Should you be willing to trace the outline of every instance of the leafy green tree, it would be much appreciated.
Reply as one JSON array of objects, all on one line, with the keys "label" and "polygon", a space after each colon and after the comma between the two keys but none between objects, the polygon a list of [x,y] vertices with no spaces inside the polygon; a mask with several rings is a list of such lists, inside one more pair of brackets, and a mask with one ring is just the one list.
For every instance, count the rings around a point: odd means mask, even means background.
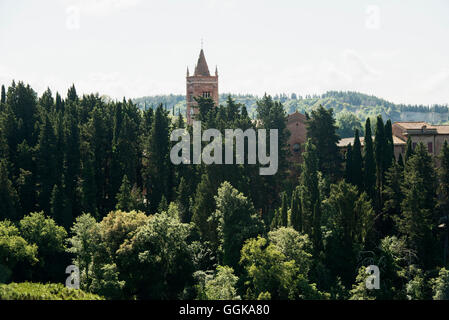
[{"label": "leafy green tree", "polygon": [[428,284],[426,280],[422,270],[421,269],[417,269],[413,272],[414,274],[412,278],[406,285],[406,289],[407,299],[410,300],[427,300],[428,298],[426,294]]},{"label": "leafy green tree", "polygon": [[33,271],[33,279],[43,282],[52,281],[50,282],[62,281],[67,277],[62,272],[68,264],[69,260],[65,253],[65,241],[68,234],[62,226],[58,226],[52,218],[45,216],[43,212],[31,213],[20,220],[19,225],[20,232],[23,237],[28,243],[37,245],[38,251],[39,267]]},{"label": "leafy green tree", "polygon": [[341,112],[337,114],[336,123],[338,129],[337,130],[337,134],[342,138],[348,138],[353,136],[355,131],[357,130],[361,132],[363,131],[362,125],[361,125],[360,121],[355,114],[347,112]]},{"label": "leafy green tree", "polygon": [[31,276],[31,268],[39,262],[37,258],[37,253],[38,247],[34,244],[30,244],[22,237],[20,235],[18,228],[12,224],[8,219],[4,221],[0,221],[0,283],[7,283],[11,281],[23,281]]},{"label": "leafy green tree", "polygon": [[[135,234],[130,240],[123,244],[117,252],[119,256],[121,268],[127,272],[121,272],[121,277],[126,281],[127,289],[141,299],[176,299],[187,285],[193,281],[191,276],[193,269],[191,252],[187,240],[190,234],[191,227],[187,224],[181,223],[178,218],[172,217],[165,212],[154,214],[142,227],[138,228]],[[147,270],[144,274],[141,270]]]},{"label": "leafy green tree", "polygon": [[306,276],[295,263],[295,260],[288,260],[284,254],[278,250],[277,246],[268,243],[266,239],[259,236],[257,239],[251,239],[246,242],[242,249],[240,263],[244,266],[248,281],[245,282],[246,289],[246,298],[251,299],[265,299],[269,297],[276,300],[281,299],[323,299],[328,296],[317,290],[315,284],[309,284]]},{"label": "leafy green tree", "polygon": [[313,248],[312,243],[307,235],[300,234],[300,233],[292,228],[282,227],[274,231],[269,231],[268,236],[269,242],[275,246],[282,254],[284,254],[287,260],[294,260],[299,269],[303,274],[307,275],[312,267],[312,258]]},{"label": "leafy green tree", "polygon": [[439,272],[438,277],[436,278],[432,281],[433,297],[434,300],[449,300],[449,272],[446,268],[441,268]]},{"label": "leafy green tree", "polygon": [[73,264],[79,267],[80,273],[80,285],[82,289],[88,290],[91,284],[92,268],[95,254],[97,253],[100,246],[100,236],[99,225],[94,218],[89,214],[83,214],[77,217],[71,229],[72,236],[68,239],[69,247],[65,250],[69,253],[73,254]]},{"label": "leafy green tree", "polygon": [[231,267],[227,266],[217,266],[215,275],[211,279],[206,279],[204,291],[204,295],[206,300],[240,300],[240,297],[237,293],[236,284],[237,286],[238,278],[235,274],[234,276],[234,271]]},{"label": "leafy green tree", "polygon": [[216,221],[219,243],[219,249],[222,253],[222,258],[219,260],[220,264],[229,266],[236,270],[238,270],[239,254],[243,245],[246,240],[257,235],[261,231],[263,227],[260,220],[255,213],[252,203],[241,193],[239,193],[237,189],[233,188],[229,182],[224,182],[220,187],[215,197],[216,205],[216,210],[212,219]]}]

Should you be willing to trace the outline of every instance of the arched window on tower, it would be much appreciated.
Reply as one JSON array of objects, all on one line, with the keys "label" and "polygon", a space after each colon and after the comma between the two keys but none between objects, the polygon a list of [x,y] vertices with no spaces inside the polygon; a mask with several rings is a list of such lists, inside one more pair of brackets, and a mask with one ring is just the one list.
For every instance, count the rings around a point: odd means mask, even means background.
[{"label": "arched window on tower", "polygon": [[300,148],[300,144],[297,143],[293,145],[293,151],[296,153],[300,152],[301,146]]}]

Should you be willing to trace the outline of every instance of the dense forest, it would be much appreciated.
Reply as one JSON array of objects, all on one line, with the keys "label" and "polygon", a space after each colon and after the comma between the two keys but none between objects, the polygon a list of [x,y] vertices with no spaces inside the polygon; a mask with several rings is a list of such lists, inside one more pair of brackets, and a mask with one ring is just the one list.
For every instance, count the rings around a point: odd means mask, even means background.
[{"label": "dense forest", "polygon": [[[203,128],[215,128],[222,131],[228,128],[262,128],[279,130],[279,171],[273,176],[259,176],[259,165],[173,165],[170,160],[170,131],[180,128],[190,131],[177,107],[184,98],[172,95],[157,105],[142,107],[142,101],[107,101],[98,95],[78,95],[73,85],[64,97],[47,89],[39,98],[31,86],[13,82],[7,89],[2,85],[0,107],[0,299],[37,298],[44,296],[66,299],[343,299],[449,299],[448,240],[449,178],[449,145],[445,144],[437,160],[432,157],[421,143],[415,147],[408,141],[405,158],[394,159],[391,120],[384,121],[373,97],[374,107],[362,126],[349,133],[355,140],[344,155],[338,150],[339,128],[335,113],[339,107],[325,103],[337,99],[339,92],[319,97],[260,97],[250,107],[237,98],[229,96],[217,107],[211,99],[198,98],[199,115]],[[286,119],[293,100],[299,104],[293,108],[307,113],[308,137],[300,164],[290,163]],[[79,266],[81,290],[75,293],[64,287],[66,267],[72,264]],[[380,289],[367,289],[365,268],[376,264],[380,270]],[[346,94],[340,104],[368,104],[369,99],[357,102],[357,95]],[[365,138],[363,151],[358,137],[363,134]]]}]

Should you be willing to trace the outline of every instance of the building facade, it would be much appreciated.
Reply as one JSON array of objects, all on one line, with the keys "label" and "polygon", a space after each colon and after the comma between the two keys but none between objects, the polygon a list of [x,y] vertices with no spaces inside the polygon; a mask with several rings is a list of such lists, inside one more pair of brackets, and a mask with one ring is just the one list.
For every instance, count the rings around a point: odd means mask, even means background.
[{"label": "building facade", "polygon": [[197,102],[195,100],[196,97],[212,98],[218,107],[219,100],[218,85],[218,71],[216,67],[215,72],[215,76],[211,76],[209,70],[205,57],[203,49],[202,48],[195,69],[194,74],[190,76],[188,67],[187,69],[186,82],[186,113],[187,123],[191,124],[196,114],[198,114]]},{"label": "building facade", "polygon": [[300,162],[303,160],[301,155],[304,150],[304,145],[307,139],[306,116],[296,111],[288,116],[287,123],[287,128],[290,132],[290,136],[288,140],[291,156],[289,161],[296,162]]}]

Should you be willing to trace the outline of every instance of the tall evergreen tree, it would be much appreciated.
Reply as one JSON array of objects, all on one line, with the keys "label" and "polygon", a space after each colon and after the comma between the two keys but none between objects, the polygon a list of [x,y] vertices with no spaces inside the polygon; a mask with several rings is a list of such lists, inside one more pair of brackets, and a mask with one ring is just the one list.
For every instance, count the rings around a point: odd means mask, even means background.
[{"label": "tall evergreen tree", "polygon": [[352,183],[353,179],[352,172],[353,174],[352,167],[352,147],[350,143],[347,147],[347,149],[345,155],[345,179],[348,183]]},{"label": "tall evergreen tree", "polygon": [[38,153],[37,170],[38,174],[39,196],[39,204],[44,212],[49,213],[50,211],[50,201],[54,185],[58,182],[55,171],[56,163],[56,156],[57,152],[56,147],[56,140],[54,128],[47,114],[45,115],[41,127],[37,151]]},{"label": "tall evergreen tree", "polygon": [[170,121],[167,113],[161,104],[156,110],[154,117],[150,135],[146,144],[145,151],[147,155],[144,172],[144,179],[147,192],[147,197],[149,201],[149,208],[150,212],[155,212],[162,198],[163,194],[169,202],[173,199],[171,194],[173,186],[173,167],[170,161],[169,155],[170,151],[169,149],[170,145],[169,137]]},{"label": "tall evergreen tree", "polygon": [[3,85],[2,84],[1,89],[0,104],[2,105],[6,103],[6,95],[5,86]]},{"label": "tall evergreen tree", "polygon": [[392,120],[388,119],[385,124],[384,132],[385,136],[385,140],[384,161],[384,171],[388,170],[388,169],[392,164],[395,160],[394,151],[394,144],[392,130],[392,126],[391,121]]},{"label": "tall evergreen tree", "polygon": [[364,189],[367,194],[373,202],[375,199],[376,174],[376,166],[374,156],[374,151],[373,146],[371,126],[370,122],[370,118],[367,118],[365,125],[364,150],[363,160],[363,164],[364,172],[363,170]]},{"label": "tall evergreen tree", "polygon": [[118,210],[127,211],[131,211],[132,204],[131,197],[131,186],[128,179],[126,175],[124,175],[123,179],[119,192],[116,197],[117,201],[116,208]]},{"label": "tall evergreen tree", "polygon": [[410,136],[408,136],[407,141],[405,156],[405,160],[404,162],[405,164],[412,155],[413,157],[414,152],[413,148],[413,144]]},{"label": "tall evergreen tree", "polygon": [[316,146],[319,163],[319,169],[326,177],[330,177],[331,181],[336,182],[340,176],[341,172],[341,162],[340,153],[337,144],[340,139],[336,132],[337,128],[333,114],[333,109],[326,109],[320,105],[318,108],[312,110],[310,120],[307,121],[307,133],[315,146]]},{"label": "tall evergreen tree", "polygon": [[352,180],[351,182],[361,190],[363,190],[363,161],[362,156],[361,145],[359,137],[359,132],[356,128],[355,133],[354,144],[352,150],[351,173]]},{"label": "tall evergreen tree", "polygon": [[[316,215],[317,211],[317,203],[321,202],[318,184],[318,168],[319,162],[317,154],[317,150],[310,138],[306,143],[305,150],[303,154],[304,161],[302,167],[302,173],[300,179],[300,189],[302,204],[303,224],[304,232],[310,235],[311,238],[315,241],[321,239],[321,228],[320,221],[317,221],[318,215]],[[321,248],[321,243],[314,243],[314,248]]]},{"label": "tall evergreen tree", "polygon": [[446,140],[442,148],[439,156],[440,166],[438,171],[439,179],[439,184],[438,188],[439,194],[438,208],[446,222],[445,237],[444,262],[445,266],[447,262],[447,256],[449,248],[449,210],[449,146]]},{"label": "tall evergreen tree", "polygon": [[213,186],[207,174],[203,174],[201,180],[201,181],[198,185],[196,192],[195,200],[193,208],[192,222],[194,223],[201,237],[205,241],[214,241],[214,228],[209,220],[209,218],[215,210],[215,206],[214,197],[216,190]]},{"label": "tall evergreen tree", "polygon": [[61,187],[55,184],[52,190],[50,204],[50,216],[60,225],[66,228],[66,230],[69,229],[73,222],[73,218],[70,205],[69,206],[68,200],[63,190],[62,185]]},{"label": "tall evergreen tree", "polygon": [[289,213],[289,225],[297,231],[302,233],[302,211],[301,200],[299,194],[299,190],[294,189],[293,194],[292,193],[291,207]]},{"label": "tall evergreen tree", "polygon": [[384,180],[385,162],[384,158],[387,151],[386,145],[385,130],[383,121],[381,116],[377,116],[374,145],[374,149],[376,168],[376,193],[375,204],[376,212],[379,212],[381,209],[383,204],[382,197],[383,182]]},{"label": "tall evergreen tree", "polygon": [[436,201],[436,190],[437,182],[432,157],[428,153],[424,145],[420,142],[414,152],[415,154],[407,160],[402,191],[405,195],[401,205],[402,211],[402,215],[399,221],[399,229],[406,237],[409,247],[417,252],[419,263],[423,268],[428,269],[433,268],[438,261],[437,249],[439,240],[438,240],[436,227],[438,222],[438,216],[435,209]]},{"label": "tall evergreen tree", "polygon": [[19,213],[20,213],[19,206],[19,199],[16,190],[15,190],[11,181],[8,176],[8,171],[7,164],[6,160],[2,159],[0,161],[0,220],[8,219],[16,222],[20,218]]}]

